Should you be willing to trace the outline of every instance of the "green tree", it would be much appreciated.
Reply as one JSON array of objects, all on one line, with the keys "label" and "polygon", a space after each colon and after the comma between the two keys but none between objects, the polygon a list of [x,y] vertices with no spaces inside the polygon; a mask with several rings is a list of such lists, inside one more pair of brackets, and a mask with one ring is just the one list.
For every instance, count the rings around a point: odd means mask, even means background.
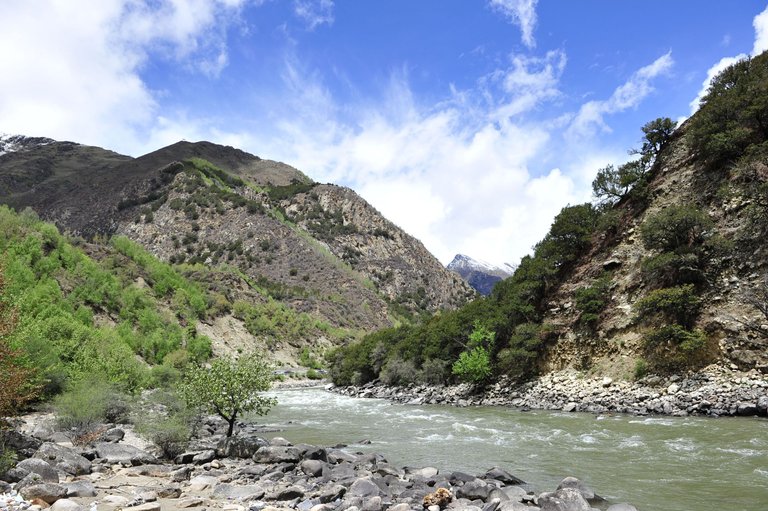
[{"label": "green tree", "polygon": [[246,412],[254,412],[259,415],[265,415],[276,402],[275,398],[269,398],[259,394],[270,388],[273,377],[271,368],[260,356],[252,355],[235,360],[217,359],[211,363],[210,368],[196,367],[188,372],[179,388],[180,396],[190,408],[198,408],[208,412],[217,414],[228,422],[227,437],[233,434],[235,422],[240,414]]},{"label": "green tree", "polygon": [[479,321],[475,321],[473,331],[470,333],[467,345],[468,350],[461,353],[452,367],[452,373],[457,376],[462,380],[474,383],[478,383],[489,377],[492,371],[491,360],[491,353],[494,345],[495,333],[489,329]]},{"label": "green tree", "polygon": [[629,194],[638,181],[645,177],[647,170],[643,158],[622,164],[616,167],[612,164],[598,170],[597,175],[592,183],[593,195],[604,204],[614,204]]},{"label": "green tree", "polygon": [[645,156],[649,156],[655,159],[668,142],[676,126],[676,122],[667,117],[663,118],[658,118],[645,124],[641,129],[644,134],[644,139],[640,154]]}]

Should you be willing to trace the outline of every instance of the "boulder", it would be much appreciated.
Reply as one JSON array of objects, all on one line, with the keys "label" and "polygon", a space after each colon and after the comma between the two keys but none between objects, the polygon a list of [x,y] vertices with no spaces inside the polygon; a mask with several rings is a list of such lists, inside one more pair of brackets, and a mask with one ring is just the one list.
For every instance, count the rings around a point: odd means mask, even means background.
[{"label": "boulder", "polygon": [[251,458],[259,448],[268,446],[269,442],[261,437],[255,436],[235,436],[222,438],[216,445],[216,454],[220,457],[245,458]]},{"label": "boulder", "polygon": [[460,498],[465,498],[469,500],[477,500],[477,499],[485,501],[487,499],[491,489],[486,482],[479,479],[474,479],[457,488],[456,491],[456,496]]},{"label": "boulder", "polygon": [[119,428],[110,428],[101,436],[101,440],[104,442],[116,443],[121,441],[125,436],[125,431]]},{"label": "boulder", "polygon": [[526,484],[524,481],[514,476],[508,472],[498,467],[494,467],[487,471],[483,477],[485,479],[491,479],[499,481],[507,485],[521,485]]},{"label": "boulder", "polygon": [[140,465],[157,463],[157,459],[148,453],[132,445],[126,444],[118,444],[102,442],[95,445],[98,457],[105,460],[110,463],[114,464],[118,463],[126,465],[131,465],[135,466]]},{"label": "boulder", "polygon": [[145,503],[134,507],[130,507],[131,511],[161,511],[161,504],[158,502],[151,502]]},{"label": "boulder", "polygon": [[26,435],[14,429],[0,429],[0,444],[4,445],[4,448],[10,450],[15,451],[20,457],[25,458],[31,457],[39,449],[43,442],[39,439],[29,435]]},{"label": "boulder", "polygon": [[59,483],[59,478],[58,471],[52,466],[44,460],[37,458],[29,458],[24,460],[23,460],[17,464],[16,469],[23,470],[29,473],[34,473],[39,475],[43,482]]},{"label": "boulder", "polygon": [[27,500],[40,499],[48,504],[52,504],[58,500],[66,497],[67,490],[64,486],[53,483],[43,483],[26,486],[20,490],[20,494]]},{"label": "boulder", "polygon": [[357,479],[351,486],[349,490],[348,495],[355,497],[370,498],[368,497],[378,496],[381,492],[380,487],[368,477],[362,477],[364,478]]},{"label": "boulder", "polygon": [[90,481],[84,480],[80,480],[62,484],[67,490],[66,497],[96,497],[97,492],[94,486]]},{"label": "boulder", "polygon": [[591,507],[587,501],[582,495],[580,491],[574,488],[563,488],[553,493],[545,493],[540,495],[538,503],[541,511],[590,511]]},{"label": "boulder", "polygon": [[193,478],[189,481],[189,489],[194,492],[202,491],[210,487],[214,486],[219,482],[218,478],[213,476],[207,475],[200,475]]},{"label": "boulder", "polygon": [[216,450],[209,449],[200,452],[194,456],[191,461],[195,464],[201,465],[207,463],[213,462],[216,457]]},{"label": "boulder", "polygon": [[243,500],[259,499],[263,497],[266,491],[258,485],[236,485],[225,483],[218,483],[214,488],[213,495],[217,498],[238,500],[245,501]]},{"label": "boulder", "polygon": [[346,494],[347,488],[341,485],[335,485],[333,486],[328,486],[321,490],[318,496],[320,502],[324,504],[329,503],[341,498]]},{"label": "boulder", "polygon": [[323,470],[327,465],[323,462],[319,460],[311,459],[306,459],[300,463],[300,468],[303,473],[309,476],[315,477],[319,477],[323,475]]},{"label": "boulder", "polygon": [[572,488],[578,490],[585,499],[590,502],[596,502],[603,501],[603,498],[595,494],[592,488],[588,486],[580,480],[574,477],[565,477],[558,486],[556,490],[560,490],[564,488]]},{"label": "boulder", "polygon": [[267,446],[259,449],[253,456],[253,460],[258,463],[280,463],[284,462],[297,463],[300,459],[300,454],[298,448],[287,446]]},{"label": "boulder", "polygon": [[763,416],[768,415],[768,396],[761,396],[757,401],[758,414]]},{"label": "boulder", "polygon": [[49,442],[44,442],[34,454],[34,458],[42,459],[57,469],[72,475],[82,475],[89,474],[91,470],[91,462],[71,449]]},{"label": "boulder", "polygon": [[439,470],[437,468],[431,467],[416,468],[406,467],[405,469],[405,473],[412,476],[420,477],[426,479],[430,479],[435,477],[439,474]]},{"label": "boulder", "polygon": [[56,501],[49,509],[49,511],[85,511],[84,507],[76,502],[67,498],[63,498]]},{"label": "boulder", "polygon": [[279,490],[275,493],[274,498],[275,500],[282,501],[297,499],[304,497],[305,493],[303,489],[299,487],[294,485]]}]

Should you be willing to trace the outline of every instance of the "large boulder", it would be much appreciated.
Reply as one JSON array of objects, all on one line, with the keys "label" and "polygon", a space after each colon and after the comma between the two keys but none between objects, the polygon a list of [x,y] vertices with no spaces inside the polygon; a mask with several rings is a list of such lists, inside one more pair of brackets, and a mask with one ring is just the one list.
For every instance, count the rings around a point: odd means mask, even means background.
[{"label": "large boulder", "polygon": [[27,500],[40,499],[48,504],[52,504],[58,500],[66,497],[67,490],[64,486],[53,483],[42,483],[24,487],[20,491],[21,495]]},{"label": "large boulder", "polygon": [[233,436],[223,438],[216,444],[216,452],[219,457],[245,458],[251,458],[261,447],[265,447],[269,445],[269,441],[257,436]]},{"label": "large boulder", "polygon": [[17,464],[16,469],[37,474],[40,476],[43,482],[59,483],[59,478],[58,471],[52,466],[44,460],[37,458],[30,458],[21,461]]},{"label": "large boulder", "polygon": [[498,467],[494,467],[486,472],[484,476],[485,479],[491,479],[499,481],[507,485],[521,485],[526,484],[524,481],[518,478],[506,471]]},{"label": "large boulder", "polygon": [[580,491],[574,488],[562,488],[553,493],[544,493],[539,496],[539,506],[542,511],[590,511],[591,507],[587,501],[582,495]]},{"label": "large boulder", "polygon": [[85,480],[78,480],[63,484],[67,491],[67,497],[94,497],[98,494],[92,482]]},{"label": "large boulder", "polygon": [[35,453],[33,457],[45,461],[57,469],[71,475],[82,475],[89,474],[91,470],[91,462],[73,450],[63,446],[45,441]]},{"label": "large boulder", "polygon": [[219,483],[214,487],[213,496],[217,498],[231,500],[240,500],[240,501],[261,499],[265,495],[265,490],[259,486],[255,485],[236,485],[225,483]]},{"label": "large boulder", "polygon": [[367,498],[380,495],[381,489],[376,483],[372,481],[370,477],[365,477],[356,480],[351,486],[348,492],[348,496]]},{"label": "large boulder", "polygon": [[261,448],[253,455],[253,460],[258,463],[296,463],[301,459],[300,452],[297,448],[289,446],[266,446]]},{"label": "large boulder", "polygon": [[0,429],[0,441],[5,447],[5,449],[11,450],[17,453],[21,458],[30,458],[39,449],[43,442],[35,437],[23,434],[13,429]]},{"label": "large boulder", "polygon": [[113,464],[120,464],[136,466],[146,464],[153,464],[157,463],[157,459],[148,453],[134,446],[127,444],[119,444],[102,442],[96,444],[95,448],[98,457],[107,461]]},{"label": "large boulder", "polygon": [[574,477],[565,477],[558,486],[556,490],[560,490],[564,488],[572,488],[578,490],[585,499],[591,503],[605,501],[602,497],[596,495],[592,488],[588,486],[580,480]]}]

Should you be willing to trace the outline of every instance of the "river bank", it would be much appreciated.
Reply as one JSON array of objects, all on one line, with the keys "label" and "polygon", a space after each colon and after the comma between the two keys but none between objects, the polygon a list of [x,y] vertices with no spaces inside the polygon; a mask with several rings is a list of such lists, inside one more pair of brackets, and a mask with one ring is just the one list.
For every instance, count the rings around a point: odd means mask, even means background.
[{"label": "river bank", "polygon": [[259,428],[242,423],[240,435],[230,438],[222,436],[226,424],[209,417],[192,447],[172,460],[161,460],[158,450],[132,435],[131,426],[113,425],[103,437],[86,446],[74,446],[34,436],[31,432],[45,430],[34,424],[23,425],[13,440],[23,460],[2,477],[8,482],[0,482],[0,509],[7,511],[116,511],[122,509],[133,511],[178,511],[197,508],[230,511],[378,511],[439,510],[472,511],[588,511],[592,509],[607,509],[611,511],[636,511],[630,504],[609,504],[578,479],[567,477],[551,492],[537,493],[528,485],[502,468],[495,467],[477,475],[431,467],[395,467],[381,454],[357,452],[344,446],[326,447],[292,443],[278,436],[267,440],[256,434]]},{"label": "river bank", "polygon": [[374,382],[361,386],[331,387],[330,391],[352,397],[381,398],[400,403],[417,404],[435,404],[461,406],[506,406],[524,409],[562,410],[567,412],[622,413],[637,415],[663,415],[682,416],[695,415],[718,416],[768,416],[768,377],[756,371],[740,372],[713,365],[695,373],[665,377],[650,376],[634,381],[616,381],[610,378],[589,377],[575,371],[562,371],[550,373],[531,382],[516,385],[504,380],[483,388],[468,384],[445,386],[412,385],[401,387],[393,387]]}]

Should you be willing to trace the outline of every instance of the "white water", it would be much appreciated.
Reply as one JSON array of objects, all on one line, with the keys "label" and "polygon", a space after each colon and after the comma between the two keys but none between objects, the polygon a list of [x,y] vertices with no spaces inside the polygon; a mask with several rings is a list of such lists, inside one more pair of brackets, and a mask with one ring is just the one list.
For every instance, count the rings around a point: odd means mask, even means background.
[{"label": "white water", "polygon": [[[321,445],[348,444],[351,451],[383,453],[391,463],[400,466],[435,466],[441,469],[479,473],[497,465],[532,484],[539,491],[553,490],[564,476],[576,476],[592,486],[596,492],[614,502],[630,502],[643,511],[745,510],[754,511],[768,510],[768,420],[752,418],[687,418],[608,416],[537,411],[525,413],[505,408],[491,407],[462,408],[392,404],[384,400],[350,398],[315,389],[273,391],[280,404],[267,416],[255,419],[284,430],[277,434],[292,441]],[[355,443],[370,439],[371,445]]]}]

